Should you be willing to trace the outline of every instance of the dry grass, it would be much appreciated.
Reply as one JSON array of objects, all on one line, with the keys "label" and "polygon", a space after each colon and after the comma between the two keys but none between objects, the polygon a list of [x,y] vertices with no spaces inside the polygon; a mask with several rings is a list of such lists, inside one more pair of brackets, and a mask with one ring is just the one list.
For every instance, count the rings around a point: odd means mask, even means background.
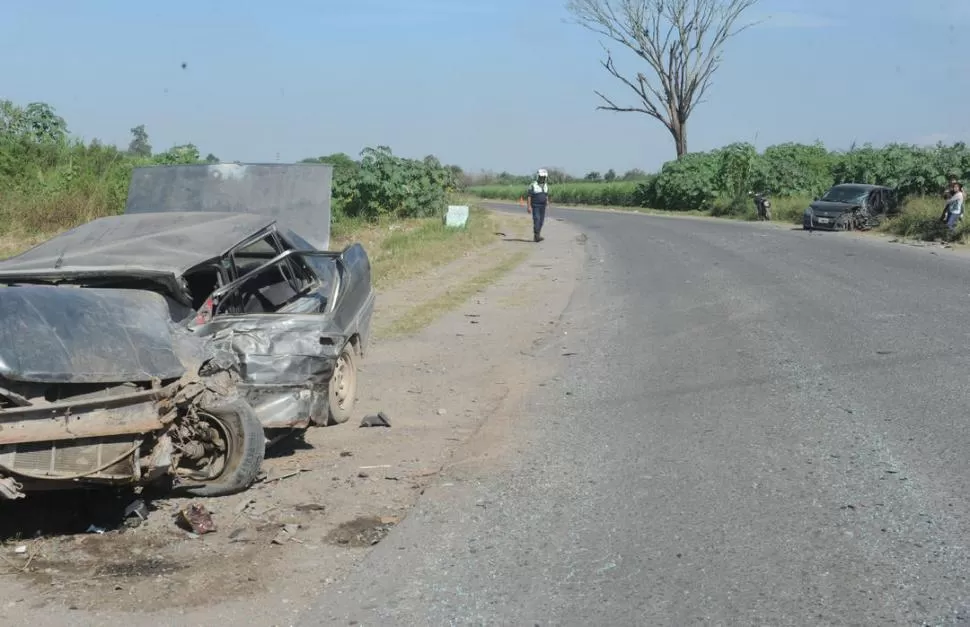
[{"label": "dry grass", "polygon": [[48,239],[52,236],[40,235],[16,234],[4,234],[0,236],[0,259],[4,259],[11,256],[18,254]]},{"label": "dry grass", "polygon": [[423,328],[444,314],[459,307],[476,293],[493,284],[524,261],[532,253],[531,248],[504,255],[501,261],[464,281],[450,287],[441,294],[415,306],[396,319],[383,326],[377,326],[374,335],[380,339],[388,339],[413,333]]},{"label": "dry grass", "polygon": [[965,219],[959,222],[954,234],[950,234],[946,226],[940,219],[943,211],[943,200],[939,198],[927,197],[915,197],[908,200],[899,215],[889,220],[880,227],[880,231],[905,238],[926,241],[948,241],[955,244],[964,243],[970,234],[970,220]]},{"label": "dry grass", "polygon": [[452,262],[468,252],[494,241],[498,223],[490,213],[484,210],[471,208],[466,229],[453,229],[445,226],[439,218],[413,219],[381,224],[372,224],[357,222],[346,222],[335,225],[331,240],[331,249],[339,250],[351,242],[360,242],[368,252],[372,266],[372,281],[377,290],[421,274],[435,267]]}]

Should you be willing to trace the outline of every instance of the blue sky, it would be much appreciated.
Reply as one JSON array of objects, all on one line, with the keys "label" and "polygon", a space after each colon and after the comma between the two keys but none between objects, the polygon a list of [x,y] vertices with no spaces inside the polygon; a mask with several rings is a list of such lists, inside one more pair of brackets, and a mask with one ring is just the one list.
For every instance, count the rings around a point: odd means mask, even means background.
[{"label": "blue sky", "polygon": [[[598,89],[626,103],[625,90],[598,66],[603,53],[596,36],[565,20],[565,0],[235,0],[172,0],[149,3],[114,0],[4,0],[0,28],[0,99],[51,102],[78,136],[127,145],[130,127],[145,123],[155,150],[189,142],[228,161],[288,161],[340,151],[356,156],[364,146],[384,144],[405,157],[432,154],[466,169],[527,172],[539,167],[561,167],[578,175],[590,170],[655,169],[673,156],[673,142],[662,125],[641,115],[596,111]],[[853,142],[947,142],[966,139],[970,125],[970,0],[763,0],[748,16],[772,19],[731,41],[706,103],[697,108],[689,129],[689,149],[703,150],[741,139],[762,148],[775,142],[821,140],[831,147],[846,148]],[[621,68],[637,68],[630,55],[616,54]]]}]

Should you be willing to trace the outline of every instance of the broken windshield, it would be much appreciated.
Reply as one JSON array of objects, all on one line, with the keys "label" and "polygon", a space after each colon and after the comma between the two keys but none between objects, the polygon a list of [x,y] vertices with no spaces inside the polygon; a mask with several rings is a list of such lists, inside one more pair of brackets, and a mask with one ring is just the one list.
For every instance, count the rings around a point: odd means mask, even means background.
[{"label": "broken windshield", "polygon": [[852,186],[837,186],[832,188],[820,199],[827,202],[852,203],[862,203],[869,193],[868,189]]}]

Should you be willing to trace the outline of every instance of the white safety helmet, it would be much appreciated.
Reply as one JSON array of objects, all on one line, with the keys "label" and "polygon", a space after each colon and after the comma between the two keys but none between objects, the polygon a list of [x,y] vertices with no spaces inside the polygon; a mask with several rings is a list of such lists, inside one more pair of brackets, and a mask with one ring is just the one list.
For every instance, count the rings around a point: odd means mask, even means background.
[{"label": "white safety helmet", "polygon": [[544,177],[548,177],[548,174],[546,169],[544,169],[540,168],[537,173],[537,177],[541,178]]}]

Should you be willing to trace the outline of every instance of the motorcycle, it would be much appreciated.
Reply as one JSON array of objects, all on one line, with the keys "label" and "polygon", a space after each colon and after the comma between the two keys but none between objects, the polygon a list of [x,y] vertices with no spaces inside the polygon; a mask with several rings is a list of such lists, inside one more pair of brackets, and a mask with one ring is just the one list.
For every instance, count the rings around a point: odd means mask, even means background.
[{"label": "motorcycle", "polygon": [[767,193],[755,193],[753,199],[757,212],[758,221],[771,221],[771,211],[770,213],[771,203]]}]

